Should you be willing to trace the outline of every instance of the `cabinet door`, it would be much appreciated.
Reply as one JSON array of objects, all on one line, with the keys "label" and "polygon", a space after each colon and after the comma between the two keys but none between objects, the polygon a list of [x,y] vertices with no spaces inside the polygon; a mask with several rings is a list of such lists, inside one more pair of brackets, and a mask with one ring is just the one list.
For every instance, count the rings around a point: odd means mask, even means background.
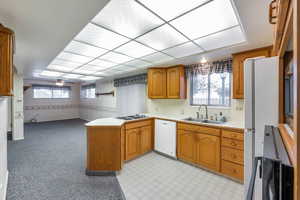
[{"label": "cabinet door", "polygon": [[170,98],[180,98],[180,81],[179,68],[175,67],[173,68],[171,68],[167,69],[167,97]]},{"label": "cabinet door", "polygon": [[13,32],[8,29],[4,28],[0,23],[0,96],[9,96],[13,95],[13,45]]},{"label": "cabinet door", "polygon": [[166,83],[167,85],[166,78],[166,69],[149,69],[148,74],[148,97],[151,98],[166,98]]},{"label": "cabinet door", "polygon": [[175,99],[186,98],[186,81],[185,77],[184,68],[183,66],[175,66],[177,67],[172,67],[167,69],[167,97]]},{"label": "cabinet door", "polygon": [[152,150],[152,128],[151,126],[147,126],[145,127],[141,127],[140,130],[140,154],[142,154],[148,152]]},{"label": "cabinet door", "polygon": [[126,149],[126,158],[124,159],[128,160],[132,159],[138,156],[140,151],[140,137],[139,135],[140,129],[138,128],[134,129],[130,129],[126,130]]},{"label": "cabinet door", "polygon": [[122,126],[121,131],[120,135],[121,133],[121,169],[125,160],[125,140],[126,140],[125,136],[126,138],[125,134],[125,130],[124,126]]},{"label": "cabinet door", "polygon": [[220,138],[216,136],[204,134],[195,134],[195,139],[196,153],[196,163],[205,167],[212,170],[219,171],[220,169]]},{"label": "cabinet door", "polygon": [[269,47],[265,48],[263,48],[249,51],[236,54],[233,55],[232,71],[233,75],[233,98],[236,99],[243,99],[244,97],[244,61],[248,58],[260,57],[261,56],[269,57],[271,53],[271,48]]},{"label": "cabinet door", "polygon": [[194,163],[195,161],[195,146],[194,133],[192,132],[180,130],[178,130],[178,141],[177,145],[178,157],[179,158],[186,161]]}]

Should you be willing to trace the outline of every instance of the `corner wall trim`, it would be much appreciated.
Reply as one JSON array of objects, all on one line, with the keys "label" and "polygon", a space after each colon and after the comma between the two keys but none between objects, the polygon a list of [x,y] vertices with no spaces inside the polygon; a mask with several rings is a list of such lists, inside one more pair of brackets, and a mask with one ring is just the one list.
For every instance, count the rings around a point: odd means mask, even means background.
[{"label": "corner wall trim", "polygon": [[4,181],[5,179],[3,189],[3,194],[0,194],[0,200],[5,200],[6,198],[7,189],[8,183],[8,176],[9,172],[7,170],[6,173],[5,177]]}]

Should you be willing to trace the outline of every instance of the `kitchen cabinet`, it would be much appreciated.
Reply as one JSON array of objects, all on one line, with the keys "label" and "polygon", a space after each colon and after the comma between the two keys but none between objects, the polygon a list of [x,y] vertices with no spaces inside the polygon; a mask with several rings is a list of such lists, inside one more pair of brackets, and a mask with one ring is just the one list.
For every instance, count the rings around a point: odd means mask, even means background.
[{"label": "kitchen cabinet", "polygon": [[174,99],[182,99],[186,98],[186,82],[185,77],[184,66],[175,66],[177,67],[173,67],[167,68],[167,98]]},{"label": "kitchen cabinet", "polygon": [[244,136],[242,131],[230,130],[222,130],[221,154],[221,160],[222,158],[221,165],[222,165],[221,172],[222,173],[232,178],[239,180],[239,181],[243,182],[244,176],[244,170],[243,172],[244,166]]},{"label": "kitchen cabinet", "polygon": [[138,128],[134,129],[132,129],[126,130],[126,143],[125,141],[126,147],[126,160],[129,160],[133,158],[138,156],[140,151],[140,129]]},{"label": "kitchen cabinet", "polygon": [[145,120],[143,121],[131,122],[126,124],[125,127],[126,128],[125,133],[126,137],[125,142],[126,149],[125,147],[125,161],[130,160],[135,158],[152,150],[153,148],[153,135],[152,120]]},{"label": "kitchen cabinet", "polygon": [[178,158],[183,159],[181,160],[187,161],[193,163],[195,162],[195,153],[194,146],[195,148],[194,134],[193,132],[182,130],[178,130],[178,135],[177,150]]},{"label": "kitchen cabinet", "polygon": [[143,154],[152,150],[152,128],[151,126],[148,126],[140,128],[140,139],[141,143],[140,146],[141,150],[140,148],[140,153]]},{"label": "kitchen cabinet", "polygon": [[0,96],[12,96],[13,94],[13,50],[14,46],[13,42],[14,34],[10,29],[6,28],[0,24]]},{"label": "kitchen cabinet", "polygon": [[215,171],[219,171],[220,169],[220,138],[216,136],[205,134],[195,134],[194,136],[195,140],[196,156],[196,163],[200,165]]},{"label": "kitchen cabinet", "polygon": [[185,76],[184,67],[183,65],[176,65],[178,66],[174,66],[165,68],[150,68],[148,71],[148,97],[154,99],[182,99],[186,98],[186,80]]},{"label": "kitchen cabinet", "polygon": [[166,78],[167,74],[166,73],[166,69],[158,68],[148,69],[148,94],[149,98],[158,99],[162,99],[167,98],[167,91]]},{"label": "kitchen cabinet", "polygon": [[244,97],[244,62],[247,58],[262,57],[260,56],[269,57],[271,56],[272,47],[263,47],[265,48],[256,49],[239,53],[233,54],[232,72],[233,74],[233,98],[236,99],[243,99]]},{"label": "kitchen cabinet", "polygon": [[193,125],[189,124],[179,123],[178,126],[177,136],[178,138],[178,145],[177,150],[178,154],[178,158],[183,160],[206,168],[218,172],[220,169],[220,129],[208,127],[197,125]]}]

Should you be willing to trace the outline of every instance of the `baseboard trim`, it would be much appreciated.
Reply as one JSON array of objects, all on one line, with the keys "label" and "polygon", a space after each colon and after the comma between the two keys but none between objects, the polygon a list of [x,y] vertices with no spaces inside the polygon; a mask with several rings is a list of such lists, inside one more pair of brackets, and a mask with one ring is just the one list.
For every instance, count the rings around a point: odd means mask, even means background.
[{"label": "baseboard trim", "polygon": [[1,195],[0,198],[1,196],[0,200],[5,200],[6,198],[7,191],[8,181],[8,176],[9,172],[7,171],[6,170],[5,180],[3,188],[3,194],[0,194]]},{"label": "baseboard trim", "polygon": [[116,176],[116,172],[114,171],[102,171],[90,170],[86,169],[86,175],[89,176]]}]

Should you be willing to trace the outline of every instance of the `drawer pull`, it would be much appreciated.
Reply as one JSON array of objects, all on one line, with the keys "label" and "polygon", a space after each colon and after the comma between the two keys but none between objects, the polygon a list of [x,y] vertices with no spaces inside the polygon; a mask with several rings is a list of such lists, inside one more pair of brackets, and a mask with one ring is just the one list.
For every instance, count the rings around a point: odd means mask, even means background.
[{"label": "drawer pull", "polygon": [[238,157],[234,154],[233,154],[230,156],[234,159],[236,159]]},{"label": "drawer pull", "polygon": [[232,146],[236,146],[237,145],[233,140],[231,143]]},{"label": "drawer pull", "polygon": [[235,174],[238,172],[236,171],[238,170],[234,169],[231,171]]},{"label": "drawer pull", "polygon": [[233,138],[237,138],[237,136],[235,134],[231,134],[232,139]]}]

